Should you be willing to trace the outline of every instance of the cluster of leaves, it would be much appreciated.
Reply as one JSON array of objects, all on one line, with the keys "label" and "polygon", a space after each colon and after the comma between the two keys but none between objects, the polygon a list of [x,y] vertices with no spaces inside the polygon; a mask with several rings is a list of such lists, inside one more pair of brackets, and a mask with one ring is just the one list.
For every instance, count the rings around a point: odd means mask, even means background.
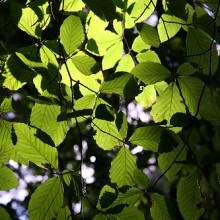
[{"label": "cluster of leaves", "polygon": [[[207,178],[202,170],[208,164],[216,168],[215,177],[220,177],[220,168],[218,154],[218,135],[220,122],[218,86],[212,86],[218,71],[218,56],[216,45],[220,40],[219,25],[219,1],[215,0],[202,2],[167,0],[160,1],[154,0],[64,0],[59,3],[45,0],[29,0],[24,4],[9,2],[12,20],[18,28],[34,39],[30,45],[21,47],[9,54],[3,44],[1,54],[1,80],[2,90],[0,110],[1,114],[0,123],[0,191],[6,191],[18,186],[18,181],[15,175],[4,163],[11,159],[26,166],[32,163],[48,171],[51,178],[37,188],[31,196],[28,207],[30,220],[83,218],[83,199],[88,200],[95,212],[94,219],[144,219],[149,216],[153,219],[175,219],[182,214],[183,219],[197,220],[204,214],[206,205],[210,209],[211,202],[205,202],[203,190],[208,193],[207,200],[210,199],[215,189],[201,182],[201,178]],[[85,187],[85,181],[82,177],[83,153],[82,141],[90,132],[97,146],[105,151],[116,153],[116,157],[112,159],[109,174],[110,181],[100,191],[97,205],[90,201],[90,193]],[[138,159],[131,153],[131,149],[138,144],[157,159],[157,164],[163,173],[153,184],[138,165]],[[124,109],[134,100],[145,108],[152,118],[150,123],[144,124],[139,122],[137,127],[128,122]],[[75,163],[72,171],[64,166],[62,146],[69,137],[72,145],[79,144],[80,161]],[[211,128],[214,134],[210,137],[205,134],[207,144],[216,138],[216,144],[210,149],[201,150],[194,147],[201,141],[198,136],[202,126]],[[166,193],[156,185],[165,175],[175,195],[168,197]],[[71,204],[81,200],[81,215],[74,216]],[[145,21],[155,12],[159,20],[155,28]],[[9,96],[16,93],[22,94],[25,90],[27,96],[18,101]],[[21,120],[10,120],[9,111],[20,116]],[[71,192],[73,197],[69,204],[65,198],[65,192]],[[2,207],[0,215],[10,218]],[[78,143],[74,143],[73,130],[78,137]],[[219,214],[214,212],[213,219]],[[24,113],[22,108],[28,109]]]}]

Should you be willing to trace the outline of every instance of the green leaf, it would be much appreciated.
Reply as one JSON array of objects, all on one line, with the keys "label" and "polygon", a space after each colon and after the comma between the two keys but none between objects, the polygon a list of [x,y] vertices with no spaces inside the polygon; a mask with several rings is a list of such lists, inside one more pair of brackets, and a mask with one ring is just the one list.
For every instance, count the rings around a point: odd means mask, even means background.
[{"label": "green leaf", "polygon": [[42,30],[46,29],[46,28],[49,24],[51,20],[50,7],[49,2],[46,0],[42,0],[34,1],[28,0],[26,4],[37,14],[38,18],[39,25]]},{"label": "green leaf", "polygon": [[146,84],[153,84],[169,77],[170,75],[170,71],[161,64],[152,62],[145,62],[139,64],[132,69],[131,73],[140,80],[144,82]]},{"label": "green leaf", "polygon": [[84,40],[84,34],[83,27],[79,18],[73,15],[70,16],[66,18],[61,26],[60,31],[60,39],[63,46],[67,54],[70,55],[81,45],[83,40]]},{"label": "green leaf", "polygon": [[40,39],[41,33],[40,25],[39,23],[39,19],[35,11],[28,7],[23,7],[23,5],[17,3],[13,3],[12,6],[11,11],[12,9],[12,13],[14,20],[19,28],[23,31],[24,31],[31,36],[36,38],[39,39]]},{"label": "green leaf", "polygon": [[[100,88],[100,92],[104,93],[108,93],[112,94],[114,93],[118,94],[123,97],[133,97],[137,95],[139,89],[137,83],[132,75],[133,74],[125,73],[117,73],[109,76],[102,84]],[[130,89],[132,86],[132,90]]]},{"label": "green leaf", "polygon": [[[203,88],[204,87],[204,83],[199,79],[195,77],[189,77],[181,76],[183,77],[179,77],[178,80],[181,90],[183,96],[185,100],[186,105],[188,106],[189,110],[192,115],[195,115],[198,109],[198,105]],[[203,96],[202,100],[203,102],[207,102],[208,100]]]},{"label": "green leaf", "polygon": [[157,27],[158,28],[158,32],[160,39],[161,43],[162,43],[173,37],[177,34],[181,27],[181,24],[178,23],[184,23],[184,21],[183,20],[178,18],[173,15],[165,14],[163,14],[159,21],[159,23]]},{"label": "green leaf", "polygon": [[175,83],[171,83],[159,97],[157,100],[155,105],[153,105],[151,112],[152,117],[155,122],[160,122],[164,120],[167,120],[169,125],[169,122],[172,116],[176,113],[180,112],[185,113],[185,107],[183,103],[183,101],[179,93],[179,91]]},{"label": "green leaf", "polygon": [[190,75],[196,72],[197,70],[192,66],[190,62],[186,62],[182,64],[178,67],[177,72],[178,74],[183,75]]},{"label": "green leaf", "polygon": [[14,188],[18,186],[18,181],[15,175],[10,169],[5,166],[0,166],[0,191],[7,191]]},{"label": "green leaf", "polygon": [[18,162],[27,166],[28,164],[28,160],[24,158],[22,154],[14,148],[13,147],[12,141],[14,138],[14,132],[12,128],[12,123],[4,120],[0,119],[0,152],[1,154],[0,163],[3,163],[9,160],[9,159],[13,159],[14,161]]},{"label": "green leaf", "polygon": [[58,212],[62,205],[63,201],[63,188],[62,183],[58,177],[53,177],[42,184],[38,187],[32,195],[29,204],[29,209],[28,207],[29,213],[29,218],[35,220],[41,220],[43,219],[48,220],[53,218]]},{"label": "green leaf", "polygon": [[86,95],[81,98],[77,99],[74,104],[74,109],[77,111],[78,110],[93,109],[96,101],[96,96],[93,94],[89,95]]},{"label": "green leaf", "polygon": [[143,91],[137,96],[136,95],[135,100],[139,103],[145,108],[146,108],[146,109],[151,107],[154,103],[156,99],[156,91],[154,85],[149,85],[145,87],[144,87]]},{"label": "green leaf", "polygon": [[203,68],[203,72],[206,74],[209,74],[210,62],[210,53],[212,53],[211,72],[213,75],[216,71],[218,66],[218,57],[216,47],[212,47],[212,51],[210,51],[211,47],[210,49],[211,41],[212,39],[201,30],[199,29],[189,28],[187,35],[186,43],[187,53],[189,61],[199,64],[200,67]]},{"label": "green leaf", "polygon": [[184,218],[185,219],[191,220],[195,220],[199,219],[205,210],[201,204],[203,204],[203,199],[202,199],[198,184],[198,177],[197,172],[193,172],[186,177],[181,178],[179,183],[177,187],[177,201],[180,211]]},{"label": "green leaf", "polygon": [[57,71],[58,65],[58,64],[57,60],[53,51],[46,46],[44,45],[42,45],[39,52],[40,52],[40,56],[42,63],[47,64],[45,65],[49,67],[47,68],[51,68],[51,64],[55,67],[57,68],[55,68]]},{"label": "green leaf", "polygon": [[176,147],[178,142],[176,142],[173,136],[175,136],[175,134],[170,132],[166,129],[158,126],[153,126],[155,125],[152,126],[140,127],[136,129],[132,136],[130,137],[129,141],[134,144],[139,145],[150,150],[154,152],[168,152],[172,150],[172,149]]},{"label": "green leaf", "polygon": [[23,54],[19,52],[15,52],[16,56],[28,67],[33,70],[37,73],[37,72],[41,73],[42,71],[46,71],[47,73],[47,69],[45,64],[41,62],[38,62],[41,60],[35,59],[37,58],[31,56],[28,54]]},{"label": "green leaf", "polygon": [[123,44],[121,40],[117,42],[108,49],[104,57],[103,56],[102,64],[103,70],[109,69],[114,67],[117,62],[121,57],[123,52]]},{"label": "green leaf", "polygon": [[135,207],[134,206],[130,206],[125,208],[118,214],[114,215],[115,218],[116,216],[116,220],[129,220],[133,219],[138,220],[144,220],[145,218],[143,213]]},{"label": "green leaf", "polygon": [[146,190],[148,188],[149,184],[149,179],[147,175],[145,174],[140,170],[136,169],[134,172],[133,176],[134,178],[135,183],[139,186]]},{"label": "green leaf", "polygon": [[130,54],[127,54],[123,57],[122,57],[118,64],[118,65],[115,72],[129,72],[133,69],[135,65],[133,60]]},{"label": "green leaf", "polygon": [[89,50],[91,52],[96,54],[97,55],[101,56],[105,55],[108,49],[115,44],[120,42],[121,41],[121,37],[118,35],[110,31],[101,29],[94,29],[96,30],[91,29],[91,31],[89,28],[88,36],[89,40],[87,44],[87,50]]},{"label": "green leaf", "polygon": [[[79,89],[82,95],[86,95],[93,94],[95,93],[92,91],[98,92],[100,87],[100,83],[98,83],[103,81],[103,76],[102,72],[96,73],[98,74],[92,74],[88,76],[85,75],[80,72],[73,63],[70,59],[66,61],[69,71],[69,72],[73,80],[74,80],[73,85],[77,83],[78,82],[84,85],[79,85]],[[63,64],[60,71],[62,76],[62,81],[60,81],[68,86],[70,86],[70,78],[65,65]]]},{"label": "green leaf", "polygon": [[114,29],[118,35],[122,36],[123,34],[123,26],[122,22],[117,20],[116,18],[113,22],[113,25]]},{"label": "green leaf", "polygon": [[10,216],[6,210],[0,206],[0,215],[2,219],[3,220],[11,220]]},{"label": "green leaf", "polygon": [[203,119],[210,121],[213,125],[220,125],[220,117],[219,112],[220,110],[219,99],[214,99],[208,102],[202,102],[200,108],[200,115],[201,115]]},{"label": "green leaf", "polygon": [[164,196],[161,195],[157,193],[151,193],[150,196],[152,200],[152,206],[150,210],[152,219],[155,220],[169,220],[176,219],[175,216],[175,207],[171,202],[171,201]]},{"label": "green leaf", "polygon": [[123,138],[119,132],[114,121],[107,121],[99,119],[94,119],[92,125],[93,128],[96,132],[94,136],[93,136],[96,142],[99,147],[105,150],[110,150],[115,147],[118,146],[122,146],[122,142],[119,140],[123,140]]},{"label": "green leaf", "polygon": [[161,63],[160,59],[157,54],[154,51],[150,50],[146,50],[148,51],[139,52],[136,57],[138,61],[139,63],[140,61],[140,63],[149,61],[152,62]]},{"label": "green leaf", "polygon": [[[160,168],[163,172],[167,171],[165,175],[168,179],[172,178],[174,175],[182,169],[183,164],[179,163],[176,163],[177,162],[186,160],[186,151],[184,147],[184,144],[181,139],[178,135],[174,135],[172,136],[174,139],[175,143],[178,143],[178,146],[175,146],[175,147],[172,151],[163,153],[160,154],[158,158],[158,164]],[[170,167],[171,163],[173,165]],[[177,156],[178,154],[178,158],[176,158]],[[167,170],[169,168],[168,172]],[[174,161],[175,159],[175,162]]]},{"label": "green leaf", "polygon": [[60,209],[58,213],[58,220],[66,220],[71,219],[71,213],[68,207],[66,205],[64,208],[60,208]]},{"label": "green leaf", "polygon": [[14,110],[12,105],[13,99],[12,97],[8,98],[5,98],[1,104],[0,107],[0,112],[6,113],[10,112],[14,112],[16,110]]},{"label": "green leaf", "polygon": [[62,9],[67,12],[72,12],[81,11],[85,6],[85,5],[82,0],[62,0],[62,2],[60,4],[60,9],[58,10],[62,11]]},{"label": "green leaf", "polygon": [[122,147],[113,161],[112,160],[110,171],[110,178],[112,183],[116,183],[119,188],[125,185],[128,185],[133,186],[134,184],[134,180],[133,175],[134,171],[136,168],[136,163],[135,159],[131,153],[126,147]]},{"label": "green leaf", "polygon": [[43,163],[50,164],[53,168],[57,169],[58,165],[58,160],[57,162],[58,156],[57,149],[48,145],[44,143],[34,135],[36,135],[36,129],[32,128],[25,124],[21,123],[14,123],[14,127],[15,133],[17,137],[17,142],[15,146],[14,147],[16,151],[20,154],[27,160],[31,161],[37,165],[41,167],[45,167],[41,164]]},{"label": "green leaf", "polygon": [[54,142],[55,146],[56,146],[60,145],[63,141],[66,135],[68,126],[66,121],[60,122],[57,121],[57,116],[61,113],[61,109],[60,106],[55,105],[39,104],[35,104],[33,108],[32,109],[30,121],[31,125],[45,132],[51,137]]},{"label": "green leaf", "polygon": [[75,55],[71,58],[73,63],[79,71],[83,74],[88,76],[89,75],[97,73],[100,69],[98,64],[95,59],[91,57],[85,53],[81,51]]},{"label": "green leaf", "polygon": [[9,89],[10,90],[17,90],[26,84],[31,77],[32,76],[32,72],[24,65],[23,65],[21,61],[17,59],[17,57],[13,54],[8,57],[6,63],[4,67],[4,71],[2,75],[4,78],[3,86]]},{"label": "green leaf", "polygon": [[164,81],[160,81],[162,82],[158,82],[154,85],[156,90],[159,96],[160,95],[165,91],[165,90],[168,86],[168,84]]},{"label": "green leaf", "polygon": [[159,36],[156,29],[153,27],[147,24],[140,24],[137,26],[138,32],[139,34],[142,39],[145,43],[154,47],[159,47],[160,43]]},{"label": "green leaf", "polygon": [[117,205],[125,204],[130,205],[134,205],[140,198],[143,194],[144,193],[140,190],[134,187],[132,187],[128,189],[125,193],[119,192],[116,199],[112,204],[110,207],[113,207]]},{"label": "green leaf", "polygon": [[0,118],[0,155],[1,155],[0,159],[0,163],[3,163],[9,160],[10,158],[11,150],[12,152],[11,146],[12,142],[11,137],[12,124],[11,123]]},{"label": "green leaf", "polygon": [[83,0],[83,1],[89,9],[93,11],[97,16],[104,20],[111,21],[115,19],[116,17],[116,9],[112,1],[113,0],[104,0],[106,1],[98,0],[92,0],[94,1],[87,0]]},{"label": "green leaf", "polygon": [[147,45],[142,39],[140,35],[138,35],[135,39],[132,45],[132,50],[136,52],[139,52],[150,49],[150,45]]},{"label": "green leaf", "polygon": [[155,5],[157,4],[157,0],[151,0],[153,1],[147,0],[141,0],[137,1],[133,0],[129,0],[127,3],[127,12],[125,16],[125,28],[128,29],[134,27],[135,23],[139,23],[144,21],[145,20],[153,13],[155,9]]}]

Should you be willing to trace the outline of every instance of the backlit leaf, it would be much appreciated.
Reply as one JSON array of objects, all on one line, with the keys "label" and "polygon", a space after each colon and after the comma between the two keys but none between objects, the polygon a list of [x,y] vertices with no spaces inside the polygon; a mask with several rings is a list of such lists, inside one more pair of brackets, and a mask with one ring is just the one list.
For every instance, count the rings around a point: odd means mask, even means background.
[{"label": "backlit leaf", "polygon": [[0,166],[0,191],[7,191],[18,186],[18,181],[15,175],[10,169],[5,166]]},{"label": "backlit leaf", "polygon": [[156,29],[153,27],[147,24],[142,24],[138,25],[138,30],[139,34],[144,42],[149,45],[153,46],[154,47],[158,47],[160,43],[159,37]]},{"label": "backlit leaf", "polygon": [[48,145],[44,143],[34,135],[36,135],[36,129],[32,128],[25,124],[21,123],[15,123],[14,126],[15,131],[17,138],[17,142],[15,146],[14,147],[24,158],[32,162],[41,167],[45,167],[41,163],[45,163],[50,165],[55,168],[59,167],[58,166],[58,164],[57,157],[58,157],[57,153],[57,149]]},{"label": "backlit leaf", "polygon": [[48,219],[48,220],[53,218],[58,212],[62,205],[63,201],[63,187],[59,177],[53,177],[42,184],[38,187],[32,195],[29,204],[29,215],[30,219],[37,220]]},{"label": "backlit leaf", "polygon": [[112,183],[116,183],[118,187],[123,187],[121,186],[128,185],[133,186],[134,184],[134,180],[133,173],[136,168],[136,163],[135,159],[131,153],[127,148],[123,147],[122,147],[115,158],[112,162],[111,165],[110,174],[110,178]]},{"label": "backlit leaf", "polygon": [[60,122],[56,121],[58,116],[61,112],[60,106],[55,105],[39,104],[35,104],[32,110],[30,121],[32,126],[34,126],[45,132],[51,137],[54,142],[56,146],[60,145],[63,141],[66,135],[67,131],[67,123],[66,121]]},{"label": "backlit leaf", "polygon": [[175,219],[175,207],[171,202],[171,201],[164,196],[161,195],[157,193],[152,193],[150,194],[152,201],[152,206],[150,210],[152,219],[155,220],[164,220]]},{"label": "backlit leaf", "polygon": [[170,71],[162,65],[158,63],[150,62],[145,62],[139,64],[132,69],[131,73],[140,80],[144,82],[146,84],[153,84],[169,77],[170,75]]},{"label": "backlit leaf", "polygon": [[72,15],[65,19],[60,29],[60,34],[61,42],[67,54],[70,55],[79,47],[84,39],[84,34],[83,27],[79,18],[73,15]]},{"label": "backlit leaf", "polygon": [[169,122],[173,114],[174,115],[176,113],[181,112],[185,113],[185,107],[183,103],[182,99],[179,93],[179,91],[175,83],[171,83],[159,97],[157,100],[155,105],[153,105],[151,112],[152,118],[153,116],[154,121],[159,122],[166,120]]}]

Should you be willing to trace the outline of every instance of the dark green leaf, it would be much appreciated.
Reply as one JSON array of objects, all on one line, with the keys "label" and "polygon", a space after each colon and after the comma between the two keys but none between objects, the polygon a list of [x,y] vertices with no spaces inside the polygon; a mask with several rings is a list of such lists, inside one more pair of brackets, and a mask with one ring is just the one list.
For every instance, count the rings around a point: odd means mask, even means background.
[{"label": "dark green leaf", "polygon": [[160,42],[159,37],[159,36],[156,29],[153,27],[147,24],[138,24],[137,28],[138,30],[138,32],[142,39],[145,43],[154,47],[159,47]]}]

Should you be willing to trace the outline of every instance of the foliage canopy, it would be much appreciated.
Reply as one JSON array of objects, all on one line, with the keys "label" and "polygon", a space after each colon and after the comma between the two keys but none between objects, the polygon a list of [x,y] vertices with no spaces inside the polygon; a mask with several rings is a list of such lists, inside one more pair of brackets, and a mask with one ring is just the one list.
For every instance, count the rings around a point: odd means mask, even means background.
[{"label": "foliage canopy", "polygon": [[[219,60],[217,47],[220,42],[220,18],[219,13],[220,1],[214,0],[195,1],[175,0],[63,0],[59,1],[45,0],[29,0],[25,3],[21,1],[2,1],[0,10],[1,16],[0,39],[0,95],[0,191],[7,191],[17,187],[26,179],[22,168],[28,166],[34,176],[40,176],[46,179],[32,183],[26,181],[25,189],[29,192],[24,201],[11,201],[0,208],[0,216],[6,219],[15,219],[21,216],[15,207],[21,207],[30,220],[73,219],[92,219],[96,220],[115,219],[151,219],[155,220],[182,219],[191,220],[220,218],[219,208],[220,202],[220,152],[220,127]],[[86,178],[87,169],[94,171],[94,177]],[[12,161],[19,163],[17,168],[12,166]],[[5,21],[6,14],[10,14],[9,20]],[[79,203],[81,208],[77,210]]]}]

